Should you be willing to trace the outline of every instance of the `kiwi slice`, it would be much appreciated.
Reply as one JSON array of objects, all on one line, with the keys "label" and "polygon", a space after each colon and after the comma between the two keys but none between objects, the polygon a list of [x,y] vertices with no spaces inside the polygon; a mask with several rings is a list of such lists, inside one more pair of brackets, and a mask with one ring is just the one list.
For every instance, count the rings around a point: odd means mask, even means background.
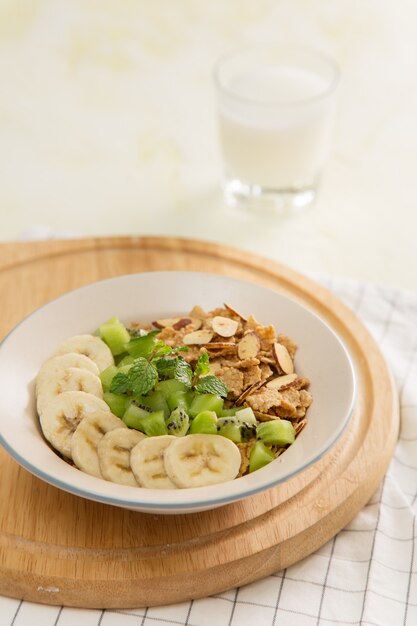
[{"label": "kiwi slice", "polygon": [[218,416],[221,417],[230,417],[235,416],[236,413],[238,409],[236,408],[222,408]]},{"label": "kiwi slice", "polygon": [[216,413],[213,411],[202,411],[192,420],[190,430],[190,434],[217,434],[217,423],[218,421]]},{"label": "kiwi slice", "polygon": [[123,323],[116,317],[113,317],[99,327],[99,332],[100,336],[109,347],[113,355],[118,355],[124,353],[126,350],[126,345],[130,340],[130,335]]},{"label": "kiwi slice", "polygon": [[140,425],[142,426],[141,430],[148,436],[158,436],[165,435],[169,434],[166,425],[163,411],[158,411],[150,413],[147,417],[142,418]]},{"label": "kiwi slice", "polygon": [[219,415],[223,408],[223,400],[220,396],[213,394],[200,394],[196,393],[190,407],[189,412],[191,418],[195,417],[200,413],[207,410],[216,412],[217,415]]},{"label": "kiwi slice", "polygon": [[131,401],[128,405],[122,417],[123,421],[128,427],[135,428],[141,430],[139,426],[141,419],[146,417],[151,413],[140,407],[135,401]]},{"label": "kiwi slice", "polygon": [[129,404],[132,399],[128,396],[119,394],[115,394],[108,391],[103,393],[103,399],[108,405],[112,413],[121,419],[123,417]]},{"label": "kiwi slice", "polygon": [[99,375],[104,391],[108,391],[110,389],[111,383],[114,377],[119,371],[117,367],[113,365],[110,365],[110,366],[103,370]]},{"label": "kiwi slice", "polygon": [[148,436],[159,436],[168,434],[163,411],[148,412],[135,404],[134,400],[128,407],[122,418],[124,422],[128,427],[133,428],[142,432]]},{"label": "kiwi slice", "polygon": [[278,419],[260,423],[256,427],[256,435],[258,440],[262,440],[263,442],[282,446],[285,445],[292,444],[295,440],[295,430],[290,420]]},{"label": "kiwi slice", "polygon": [[117,366],[120,368],[121,368],[127,365],[131,365],[133,364],[135,359],[134,358],[133,356],[126,354],[128,355],[124,355],[118,362]]},{"label": "kiwi slice", "polygon": [[168,434],[173,435],[178,437],[186,435],[188,431],[190,422],[188,414],[181,408],[179,407],[172,411],[168,419],[166,419],[166,425],[168,432]]},{"label": "kiwi slice", "polygon": [[252,408],[248,407],[244,407],[236,411],[235,416],[236,419],[246,424],[249,424],[256,425],[257,421],[253,411]]},{"label": "kiwi slice", "polygon": [[183,408],[188,414],[193,399],[195,394],[191,391],[176,391],[167,397],[167,402],[170,412],[179,407]]},{"label": "kiwi slice", "polygon": [[155,391],[160,391],[164,396],[167,400],[173,393],[180,391],[186,391],[187,389],[185,384],[175,379],[170,379],[164,380],[158,382],[155,387]]},{"label": "kiwi slice", "polygon": [[272,451],[268,449],[262,441],[257,441],[251,451],[249,459],[249,472],[253,472],[263,467],[273,461],[275,457]]},{"label": "kiwi slice", "polygon": [[235,443],[242,443],[242,430],[243,424],[239,422],[232,417],[226,417],[224,418],[219,418],[217,421],[217,434],[225,437],[229,439]]},{"label": "kiwi slice", "polygon": [[170,410],[167,403],[166,399],[164,395],[161,391],[154,391],[145,396],[139,396],[135,399],[135,403],[142,408],[146,409],[145,410],[153,412],[162,410],[164,414],[164,419],[168,418],[170,414]]}]

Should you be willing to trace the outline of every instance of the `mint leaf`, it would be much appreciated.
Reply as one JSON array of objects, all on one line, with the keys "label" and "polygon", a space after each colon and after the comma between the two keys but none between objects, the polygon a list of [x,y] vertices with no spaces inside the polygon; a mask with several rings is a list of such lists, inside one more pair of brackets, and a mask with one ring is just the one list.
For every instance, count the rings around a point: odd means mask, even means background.
[{"label": "mint leaf", "polygon": [[154,350],[156,344],[158,343],[155,337],[161,330],[154,330],[141,337],[133,338],[126,344],[126,349],[129,354],[136,358],[139,357],[149,358]]},{"label": "mint leaf", "polygon": [[171,354],[174,350],[169,346],[163,342],[158,340],[155,344],[153,350],[152,356],[155,358],[165,355]]},{"label": "mint leaf", "polygon": [[208,375],[210,371],[208,354],[206,352],[202,352],[202,353],[198,359],[198,360],[195,367],[194,374],[199,377],[199,376],[203,376]]},{"label": "mint leaf", "polygon": [[135,395],[143,395],[149,392],[154,387],[158,380],[158,372],[154,364],[150,363],[143,357],[140,357],[135,360],[133,366],[128,370],[127,377],[129,381],[129,388],[133,393]]},{"label": "mint leaf", "polygon": [[199,393],[209,393],[219,395],[219,396],[226,397],[228,393],[228,389],[226,385],[217,377],[212,375],[208,375],[200,379],[198,383],[195,387],[195,391]]},{"label": "mint leaf", "polygon": [[190,366],[181,355],[175,356],[170,356],[158,358],[155,363],[159,376],[163,378],[174,378],[186,385],[187,387],[191,387],[193,374]]},{"label": "mint leaf", "polygon": [[176,379],[184,384],[188,387],[192,387],[192,381],[193,375],[192,370],[189,364],[185,360],[182,356],[177,356],[175,360],[176,361],[174,375]]},{"label": "mint leaf", "polygon": [[176,358],[162,357],[155,360],[154,363],[157,369],[159,376],[163,378],[174,378],[175,376]]},{"label": "mint leaf", "polygon": [[113,378],[110,385],[110,392],[117,394],[122,394],[126,393],[129,389],[130,384],[128,376],[122,372],[118,372]]}]

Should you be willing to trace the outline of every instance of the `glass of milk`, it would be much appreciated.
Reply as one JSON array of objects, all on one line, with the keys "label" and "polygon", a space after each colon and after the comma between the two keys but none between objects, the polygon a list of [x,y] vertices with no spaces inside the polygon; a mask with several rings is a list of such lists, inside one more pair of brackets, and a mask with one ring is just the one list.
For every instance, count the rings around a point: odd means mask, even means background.
[{"label": "glass of milk", "polygon": [[329,154],[335,106],[335,95],[339,72],[335,63],[320,52],[303,46],[282,44],[241,49],[221,58],[214,71],[218,103],[220,139],[225,166],[225,193],[228,204],[295,212],[311,204],[315,198],[320,177]]}]

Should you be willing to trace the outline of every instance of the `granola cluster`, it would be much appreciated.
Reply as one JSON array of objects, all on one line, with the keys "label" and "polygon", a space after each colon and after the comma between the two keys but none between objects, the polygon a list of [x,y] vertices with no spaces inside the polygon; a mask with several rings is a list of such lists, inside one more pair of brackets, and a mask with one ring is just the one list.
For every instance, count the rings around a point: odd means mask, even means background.
[{"label": "granola cluster", "polygon": [[[312,397],[308,390],[310,381],[306,378],[298,376],[294,368],[294,362],[297,346],[292,339],[283,334],[278,334],[273,325],[263,325],[251,315],[245,317],[227,304],[206,313],[200,306],[195,306],[187,316],[153,321],[152,326],[162,329],[158,337],[167,344],[173,347],[187,345],[189,350],[182,355],[190,364],[194,365],[203,351],[207,353],[210,359],[210,373],[223,380],[229,391],[225,406],[230,407],[234,406],[251,407],[258,421],[262,422],[283,418],[292,421],[297,435],[306,423],[306,412],[312,401]],[[239,475],[245,474],[248,469],[250,452],[255,442],[254,439],[244,443],[237,444],[241,452],[242,462]],[[286,449],[271,446],[277,456]]]}]

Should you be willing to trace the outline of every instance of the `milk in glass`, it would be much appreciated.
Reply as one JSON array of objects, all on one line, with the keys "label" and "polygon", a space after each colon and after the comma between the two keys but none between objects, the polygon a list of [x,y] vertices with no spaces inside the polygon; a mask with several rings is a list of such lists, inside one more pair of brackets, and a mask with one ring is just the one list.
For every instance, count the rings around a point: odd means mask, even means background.
[{"label": "milk in glass", "polygon": [[262,191],[290,193],[315,187],[328,156],[333,124],[334,103],[332,77],[328,71],[318,71],[319,65],[314,58],[307,55],[307,62],[300,62],[300,55],[296,55],[295,62],[286,54],[271,61],[267,55],[254,63],[247,53],[241,60],[232,56],[219,71],[219,129],[227,179],[252,188],[256,187]]},{"label": "milk in glass", "polygon": [[[323,167],[327,156],[332,117],[328,115],[329,102],[311,102],[309,108],[299,104],[307,100],[312,100],[326,89],[326,83],[323,78],[307,70],[288,67],[281,67],[252,72],[235,77],[230,86],[237,93],[253,96],[265,103],[263,107],[244,110],[231,108],[220,112],[220,131],[225,161],[230,175],[246,182],[270,189],[298,188],[307,186],[315,181]],[[275,103],[272,109],[267,103]]]}]

